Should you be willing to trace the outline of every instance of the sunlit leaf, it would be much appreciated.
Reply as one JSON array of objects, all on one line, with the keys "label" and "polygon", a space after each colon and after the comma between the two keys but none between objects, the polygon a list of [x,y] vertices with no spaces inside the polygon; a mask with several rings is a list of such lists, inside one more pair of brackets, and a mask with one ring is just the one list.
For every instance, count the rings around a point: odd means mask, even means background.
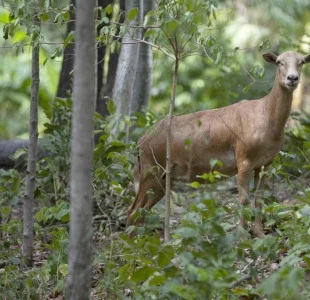
[{"label": "sunlit leaf", "polygon": [[136,7],[134,8],[133,8],[128,12],[127,17],[129,21],[130,21],[134,20],[137,16],[138,12],[138,8]]},{"label": "sunlit leaf", "polygon": [[200,183],[196,181],[193,182],[189,184],[188,185],[194,188],[199,188],[200,187]]}]

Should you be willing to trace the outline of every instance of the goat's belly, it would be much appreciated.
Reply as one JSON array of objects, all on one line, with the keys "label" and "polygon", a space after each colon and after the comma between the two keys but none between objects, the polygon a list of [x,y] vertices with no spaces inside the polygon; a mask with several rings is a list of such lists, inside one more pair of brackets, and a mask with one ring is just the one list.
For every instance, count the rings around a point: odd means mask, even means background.
[{"label": "goat's belly", "polygon": [[222,163],[222,167],[217,167],[216,170],[226,175],[227,175],[231,176],[236,174],[237,172],[237,166],[236,159],[234,151],[231,150],[220,154],[217,154],[214,158],[221,162]]},{"label": "goat's belly", "polygon": [[[192,166],[188,166],[192,169],[191,170],[192,177],[196,177],[196,175],[201,175],[210,172],[211,170],[215,170],[225,175],[232,176],[237,174],[237,170],[236,159],[233,149],[220,153],[205,153],[201,155],[199,160],[192,160]],[[214,159],[219,161],[220,163],[214,165],[213,161]]]}]

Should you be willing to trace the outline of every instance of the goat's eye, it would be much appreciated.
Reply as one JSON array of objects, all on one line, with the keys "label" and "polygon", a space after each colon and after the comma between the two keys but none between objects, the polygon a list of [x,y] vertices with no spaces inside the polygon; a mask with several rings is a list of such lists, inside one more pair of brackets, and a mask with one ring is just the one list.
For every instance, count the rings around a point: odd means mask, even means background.
[{"label": "goat's eye", "polygon": [[299,65],[300,67],[304,65],[302,64],[306,63],[303,61],[299,63]]},{"label": "goat's eye", "polygon": [[284,64],[280,61],[276,61],[276,65],[279,66],[283,65]]}]

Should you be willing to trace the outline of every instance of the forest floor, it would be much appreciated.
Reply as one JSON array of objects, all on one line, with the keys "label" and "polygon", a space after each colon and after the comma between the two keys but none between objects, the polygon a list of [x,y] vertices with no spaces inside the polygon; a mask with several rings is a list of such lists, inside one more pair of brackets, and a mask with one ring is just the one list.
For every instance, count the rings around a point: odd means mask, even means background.
[{"label": "forest floor", "polygon": [[[290,205],[298,203],[296,196],[302,196],[302,192],[298,188],[298,186],[307,186],[308,184],[307,180],[301,177],[289,184],[284,181],[280,182],[274,181],[267,182],[268,187],[265,189],[269,190],[269,197],[280,203]],[[241,271],[246,274],[246,268],[250,265],[254,266],[258,271],[258,275],[253,282],[252,278],[248,275],[244,276],[244,281],[240,284],[251,284],[253,288],[279,268],[279,264],[286,255],[286,250],[284,249],[275,260],[266,261],[260,257],[255,261],[249,257],[247,260],[249,264]],[[212,190],[212,196],[225,205],[234,206],[237,210],[238,202],[238,195],[237,178],[235,177],[215,184]],[[177,227],[186,211],[184,200],[186,198],[186,194],[190,192],[190,188],[184,188],[184,184],[175,188],[176,193],[173,193],[173,199],[172,214],[170,223],[173,228]],[[91,292],[91,299],[106,299],[98,295],[95,285],[96,280],[104,270],[104,266],[99,266],[99,268],[95,268],[93,272],[93,280],[94,286]],[[103,246],[102,239],[103,239],[109,244],[114,239],[116,239],[120,231],[115,231],[112,236],[102,236],[98,239],[99,243],[95,243],[96,250]],[[153,209],[160,214],[163,224],[165,208],[163,199],[153,208]],[[265,234],[276,236],[277,232],[266,229]],[[159,230],[162,240],[163,242],[163,230]],[[236,219],[236,216],[227,216],[233,220]],[[306,275],[308,276],[310,281],[310,273]],[[126,291],[124,291],[124,295],[126,298]],[[248,279],[252,282],[247,283]],[[131,299],[129,295],[128,299]]]},{"label": "forest floor", "polygon": [[[269,191],[277,202],[287,204],[292,204],[299,203],[295,196],[302,196],[302,192],[298,188],[298,186],[305,186],[309,185],[306,179],[301,177],[290,183],[284,182],[268,181]],[[237,209],[238,203],[238,190],[236,176],[227,180],[218,183],[212,186],[212,196],[224,205],[233,206]],[[173,193],[173,201],[171,221],[171,226],[176,229],[186,211],[184,201],[185,195],[191,191],[183,185],[176,188],[177,193]],[[249,256],[248,261],[248,265],[254,265],[259,271],[259,275],[256,279],[253,287],[261,282],[265,278],[269,276],[273,272],[278,269],[281,261],[286,255],[285,250],[275,260],[266,262],[265,260],[259,258],[254,262]],[[113,241],[117,239],[120,232],[124,231],[120,229],[116,230],[110,235],[106,235],[101,232],[95,232],[94,237],[94,252],[99,251],[105,248],[106,249],[112,248]],[[104,273],[104,264],[95,264],[92,274],[92,278],[91,299],[106,299],[103,293],[98,291],[97,287],[97,283]],[[39,269],[51,254],[51,250],[42,250],[41,243],[35,243],[34,266]],[[160,214],[162,220],[164,217],[164,204],[162,199],[153,209]],[[64,299],[64,295],[60,294],[54,294],[49,297],[43,299]],[[21,218],[21,207],[15,213]],[[227,217],[234,221],[237,217],[232,215]],[[275,232],[265,231],[266,234],[276,235]],[[244,277],[244,285],[249,278]],[[159,231],[163,238],[163,231]],[[306,274],[308,275],[310,281],[310,274]],[[127,299],[131,299],[130,295]],[[126,293],[124,290],[124,297]]]}]

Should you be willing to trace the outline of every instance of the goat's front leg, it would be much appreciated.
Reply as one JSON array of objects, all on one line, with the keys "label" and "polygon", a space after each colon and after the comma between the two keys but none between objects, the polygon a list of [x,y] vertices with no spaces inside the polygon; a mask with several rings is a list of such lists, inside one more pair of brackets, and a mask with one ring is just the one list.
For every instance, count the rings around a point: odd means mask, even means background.
[{"label": "goat's front leg", "polygon": [[[238,181],[239,197],[241,205],[245,206],[248,205],[249,201],[249,186],[252,173],[253,169],[248,161],[243,161],[238,164]],[[246,221],[245,216],[243,213],[240,218],[239,225],[240,226],[244,228],[245,228]]]},{"label": "goat's front leg", "polygon": [[151,175],[149,175],[142,179],[141,180],[136,197],[134,201],[128,210],[127,227],[133,224],[140,224],[144,221],[140,217],[139,220],[134,221],[133,219],[135,214],[139,208],[143,208],[149,210],[158,202],[162,199],[165,193],[164,179]]},{"label": "goat's front leg", "polygon": [[255,218],[253,230],[254,233],[257,237],[262,238],[265,236],[263,231],[261,207],[262,205],[264,188],[265,178],[264,172],[263,174],[264,169],[255,169],[254,185],[255,189],[255,194],[254,203],[256,211],[255,214]]}]

